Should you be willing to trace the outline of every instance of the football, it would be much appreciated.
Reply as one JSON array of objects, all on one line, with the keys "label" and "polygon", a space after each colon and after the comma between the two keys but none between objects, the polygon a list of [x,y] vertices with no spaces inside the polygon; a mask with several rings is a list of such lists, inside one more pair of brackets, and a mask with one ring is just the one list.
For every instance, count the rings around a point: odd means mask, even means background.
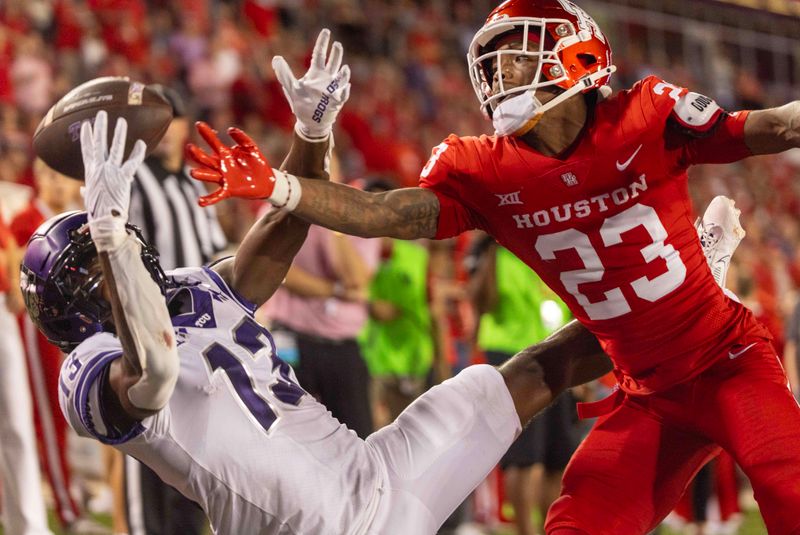
[{"label": "football", "polygon": [[68,177],[83,180],[84,172],[80,146],[80,128],[83,121],[93,121],[98,111],[105,110],[108,114],[108,141],[110,145],[117,119],[124,116],[128,124],[125,152],[126,159],[137,139],[141,139],[146,143],[148,154],[154,149],[170,124],[173,115],[170,103],[153,87],[122,77],[102,77],[87,82],[73,89],[51,107],[38,126],[33,136],[33,148],[36,155],[52,168]]}]

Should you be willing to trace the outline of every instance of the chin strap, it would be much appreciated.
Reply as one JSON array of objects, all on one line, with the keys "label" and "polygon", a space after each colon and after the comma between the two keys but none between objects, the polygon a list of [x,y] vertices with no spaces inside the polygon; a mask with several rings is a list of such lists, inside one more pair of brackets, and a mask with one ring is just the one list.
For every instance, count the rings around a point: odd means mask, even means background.
[{"label": "chin strap", "polygon": [[611,74],[616,71],[616,67],[612,65],[596,72],[581,79],[575,85],[543,105],[535,96],[535,90],[526,91],[521,94],[505,100],[498,105],[493,112],[493,124],[495,128],[495,134],[499,136],[505,136],[509,135],[520,136],[524,135],[531,131],[541,119],[544,113],[573,96],[595,85],[598,80]]}]

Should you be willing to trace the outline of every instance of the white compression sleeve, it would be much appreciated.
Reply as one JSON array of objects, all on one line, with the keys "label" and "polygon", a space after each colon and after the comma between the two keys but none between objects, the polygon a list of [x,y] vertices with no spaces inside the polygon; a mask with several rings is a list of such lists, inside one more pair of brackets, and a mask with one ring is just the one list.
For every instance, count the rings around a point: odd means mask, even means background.
[{"label": "white compression sleeve", "polygon": [[166,405],[174,389],[179,370],[179,361],[174,333],[164,297],[142,262],[140,254],[141,246],[133,236],[129,235],[118,247],[108,252],[117,291],[134,344],[135,354],[126,356],[137,359],[142,372],[140,380],[128,389],[128,398],[135,407],[148,410],[160,410]]}]

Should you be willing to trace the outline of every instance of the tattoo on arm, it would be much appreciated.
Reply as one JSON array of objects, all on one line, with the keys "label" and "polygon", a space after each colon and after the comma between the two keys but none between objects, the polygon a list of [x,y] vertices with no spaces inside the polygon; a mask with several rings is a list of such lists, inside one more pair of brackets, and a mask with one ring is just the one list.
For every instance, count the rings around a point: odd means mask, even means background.
[{"label": "tattoo on arm", "polygon": [[550,388],[554,397],[567,388],[580,385],[603,376],[614,368],[610,360],[605,354],[596,338],[582,325],[574,319],[542,342],[524,349],[521,353],[537,359],[544,373],[544,380]]},{"label": "tattoo on arm", "polygon": [[423,188],[407,188],[376,194],[368,193],[343,185],[300,179],[303,189],[302,198],[294,214],[312,223],[348,234],[364,237],[391,237],[403,239],[431,238],[435,236],[438,224],[439,204],[436,194]]}]

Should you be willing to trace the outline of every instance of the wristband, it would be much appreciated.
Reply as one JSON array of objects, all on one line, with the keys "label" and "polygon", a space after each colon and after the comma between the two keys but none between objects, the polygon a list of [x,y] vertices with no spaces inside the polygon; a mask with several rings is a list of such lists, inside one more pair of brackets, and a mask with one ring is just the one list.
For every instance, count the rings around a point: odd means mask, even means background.
[{"label": "wristband", "polygon": [[284,172],[277,169],[273,169],[275,184],[272,194],[267,199],[274,207],[288,211],[293,211],[299,203],[302,193],[302,189],[299,181],[296,176]]},{"label": "wristband", "polygon": [[327,141],[331,136],[331,132],[330,130],[322,136],[318,137],[312,137],[305,133],[303,129],[308,130],[300,121],[296,121],[294,129],[294,132],[303,140],[310,143],[321,143]]},{"label": "wristband", "polygon": [[98,252],[109,252],[118,249],[129,236],[126,229],[127,213],[120,216],[115,216],[111,215],[89,218],[88,225],[92,239]]}]

